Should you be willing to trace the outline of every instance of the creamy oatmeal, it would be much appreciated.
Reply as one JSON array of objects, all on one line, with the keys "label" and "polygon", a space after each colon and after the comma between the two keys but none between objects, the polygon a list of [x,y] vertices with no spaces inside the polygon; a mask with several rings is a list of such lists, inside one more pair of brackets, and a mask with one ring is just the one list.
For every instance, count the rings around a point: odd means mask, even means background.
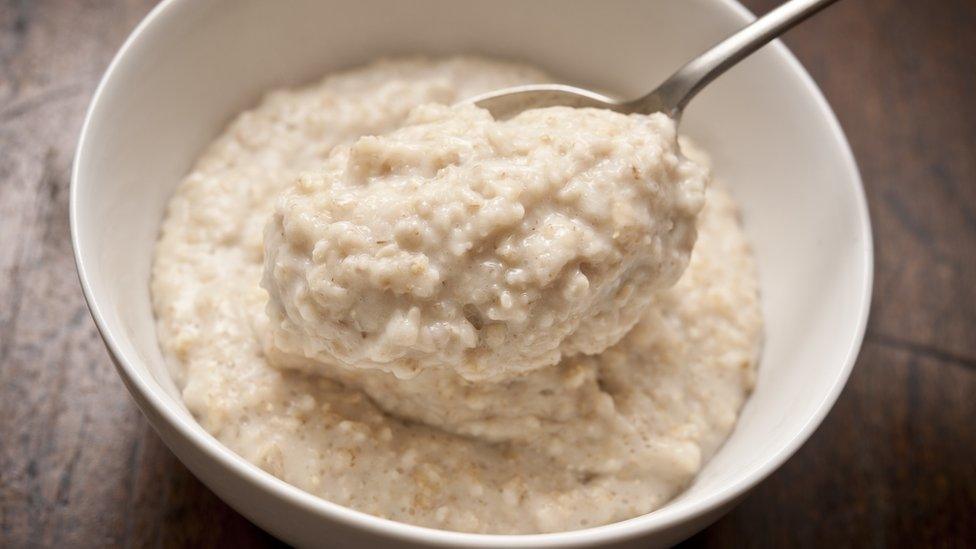
[{"label": "creamy oatmeal", "polygon": [[706,160],[683,147],[695,164],[679,153],[672,122],[662,116],[626,116],[590,110],[543,109],[501,124],[479,109],[439,107],[499,87],[547,80],[545,74],[524,66],[469,57],[383,61],[328,77],[307,89],[273,92],[258,107],[239,116],[206,151],[175,193],[164,221],[153,267],[152,292],[161,345],[189,409],[207,430],[240,455],[293,485],[343,505],[404,522],[471,532],[528,533],[575,529],[629,518],[656,509],[686,486],[731,430],[753,382],[762,327],[754,263],[728,192],[711,182],[700,214],[707,177]]},{"label": "creamy oatmeal", "polygon": [[408,378],[424,370],[448,368],[469,380],[504,377],[557,363],[562,355],[601,353],[632,328],[655,291],[672,286],[686,267],[695,238],[695,218],[703,203],[705,169],[679,155],[673,121],[664,115],[629,116],[605,110],[558,108],[530,110],[510,120],[496,121],[482,108],[431,105],[414,110],[400,129],[383,136],[364,136],[349,146],[339,146],[316,172],[303,174],[281,197],[265,236],[266,278],[274,346],[286,353],[303,355],[327,365],[380,369]]}]

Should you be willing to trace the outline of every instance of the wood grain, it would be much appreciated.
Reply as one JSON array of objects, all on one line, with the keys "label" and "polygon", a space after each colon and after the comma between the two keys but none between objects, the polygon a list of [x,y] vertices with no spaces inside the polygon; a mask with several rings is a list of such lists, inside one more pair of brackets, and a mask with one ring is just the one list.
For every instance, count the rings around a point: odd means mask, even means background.
[{"label": "wood grain", "polygon": [[[687,546],[976,546],[976,335],[976,55],[976,1],[909,2],[902,0],[846,0],[791,33],[785,40],[820,84],[848,134],[862,170],[875,229],[877,270],[873,308],[867,340],[849,385],[823,426],[789,463],[764,482],[730,514],[688,542]],[[214,497],[165,448],[128,397],[96,335],[80,293],[71,256],[67,222],[68,171],[85,106],[99,76],[126,35],[155,2],[148,0],[100,1],[0,0],[0,546],[269,546],[277,543]],[[769,9],[777,0],[749,0],[744,3],[759,13]]]}]

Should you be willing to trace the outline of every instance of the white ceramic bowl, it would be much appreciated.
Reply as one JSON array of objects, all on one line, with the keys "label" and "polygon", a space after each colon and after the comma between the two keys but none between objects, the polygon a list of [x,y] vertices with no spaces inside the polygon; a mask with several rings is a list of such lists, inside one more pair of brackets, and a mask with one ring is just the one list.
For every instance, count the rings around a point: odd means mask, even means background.
[{"label": "white ceramic bowl", "polygon": [[742,205],[745,224],[759,259],[767,337],[757,385],[732,436],[687,491],[659,511],[623,522],[587,530],[536,536],[483,536],[426,529],[372,517],[311,496],[280,481],[233,454],[203,430],[189,414],[165,368],[155,336],[148,286],[151,254],[166,201],[201,149],[220,132],[232,115],[252,105],[270,88],[307,82],[331,70],[361,63],[381,54],[476,52],[505,56],[538,64],[571,81],[633,96],[648,89],[681,62],[750,20],[750,13],[730,0],[576,0],[572,2],[504,0],[461,2],[449,0],[293,0],[287,3],[258,0],[165,0],[139,25],[118,53],[94,96],[78,148],[71,190],[71,231],[82,285],[96,323],[130,392],[167,445],[200,479],[242,514],[284,540],[300,545],[385,543],[478,546],[584,546],[613,543],[670,544],[690,535],[727,511],[745,492],[783,463],[817,427],[844,385],[859,348],[867,316],[872,276],[872,256],[869,220],[855,162],[835,117],[807,73],[781,44],[771,45],[721,78],[691,104],[682,127],[712,153],[719,176],[729,182]]}]

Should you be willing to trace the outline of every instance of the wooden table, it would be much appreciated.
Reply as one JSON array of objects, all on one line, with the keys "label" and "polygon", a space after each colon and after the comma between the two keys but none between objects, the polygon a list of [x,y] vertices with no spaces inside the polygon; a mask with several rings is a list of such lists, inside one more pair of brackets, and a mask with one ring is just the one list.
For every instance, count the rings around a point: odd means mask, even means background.
[{"label": "wooden table", "polygon": [[[846,0],[790,34],[785,40],[823,88],[848,134],[864,176],[876,238],[877,269],[872,316],[865,344],[849,384],[826,422],[790,462],[764,482],[729,515],[688,542],[688,546],[828,546],[913,544],[976,547],[976,142],[976,1]],[[67,218],[69,167],[86,103],[112,54],[153,2],[149,0],[96,1],[8,0],[0,4],[0,442],[0,546],[49,545],[274,545],[275,541],[227,507],[191,476],[161,443],[127,395],[99,341],[80,292],[71,255]],[[779,0],[748,0],[749,7],[762,13]]]}]

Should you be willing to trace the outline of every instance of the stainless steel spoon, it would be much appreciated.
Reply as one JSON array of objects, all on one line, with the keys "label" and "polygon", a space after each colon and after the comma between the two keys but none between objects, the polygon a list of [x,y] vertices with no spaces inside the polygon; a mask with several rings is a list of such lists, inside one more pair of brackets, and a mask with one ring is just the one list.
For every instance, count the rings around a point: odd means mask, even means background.
[{"label": "stainless steel spoon", "polygon": [[527,109],[559,106],[604,108],[624,113],[648,114],[661,111],[679,122],[684,108],[699,91],[729,68],[778,36],[838,0],[789,0],[687,63],[646,96],[630,101],[620,101],[586,89],[566,85],[552,84],[526,85],[497,90],[473,97],[465,101],[489,110],[496,119],[509,118]]}]

